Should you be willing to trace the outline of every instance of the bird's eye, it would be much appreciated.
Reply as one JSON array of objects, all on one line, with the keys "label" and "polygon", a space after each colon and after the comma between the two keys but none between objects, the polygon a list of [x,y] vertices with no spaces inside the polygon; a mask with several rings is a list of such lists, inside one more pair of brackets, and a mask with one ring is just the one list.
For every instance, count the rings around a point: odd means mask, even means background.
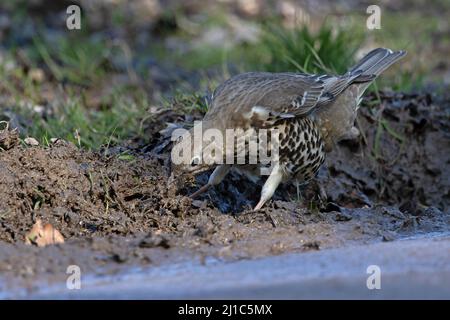
[{"label": "bird's eye", "polygon": [[183,141],[183,136],[179,136],[176,140],[176,143],[179,143]]},{"label": "bird's eye", "polygon": [[198,156],[194,156],[196,157],[193,157],[191,162],[191,166],[196,166],[200,164],[200,158]]}]

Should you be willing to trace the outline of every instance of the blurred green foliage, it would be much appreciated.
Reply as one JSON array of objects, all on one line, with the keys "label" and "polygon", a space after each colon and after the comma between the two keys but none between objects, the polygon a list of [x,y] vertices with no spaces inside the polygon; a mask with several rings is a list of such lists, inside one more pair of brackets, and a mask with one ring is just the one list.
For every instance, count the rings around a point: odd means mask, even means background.
[{"label": "blurred green foliage", "polygon": [[69,38],[59,38],[53,43],[41,37],[37,37],[33,38],[34,47],[32,49],[36,51],[41,59],[50,70],[55,79],[60,82],[67,81],[80,85],[89,86],[103,78],[108,73],[108,58],[113,54],[112,49],[108,41],[103,38],[98,38],[94,39],[90,38],[77,39]]}]

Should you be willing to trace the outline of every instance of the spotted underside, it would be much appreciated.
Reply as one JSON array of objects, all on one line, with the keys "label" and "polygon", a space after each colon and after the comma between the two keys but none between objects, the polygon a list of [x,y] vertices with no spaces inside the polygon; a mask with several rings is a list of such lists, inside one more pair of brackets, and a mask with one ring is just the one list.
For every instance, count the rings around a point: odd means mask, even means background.
[{"label": "spotted underside", "polygon": [[[278,133],[277,138],[279,162],[283,169],[285,178],[284,181],[294,179],[300,182],[306,182],[315,176],[325,159],[324,143],[321,137],[319,129],[314,121],[307,117],[297,117],[281,120],[274,124],[269,130],[277,130]],[[270,164],[260,162],[262,158],[268,159],[272,156],[271,149],[273,141],[270,133],[263,139],[258,139],[258,129],[250,128],[243,132],[235,141],[234,163],[238,165],[238,170],[248,175],[253,179],[260,174],[260,167],[269,167]],[[260,142],[258,149],[257,159],[253,159],[249,156],[250,142],[252,139],[255,143]],[[239,159],[238,155],[242,155],[245,152],[245,157]]]},{"label": "spotted underside", "polygon": [[307,181],[314,177],[325,160],[324,144],[320,135],[320,131],[314,121],[306,117],[300,117],[283,121],[277,127],[280,133],[280,164],[282,164],[289,175],[299,181]]}]

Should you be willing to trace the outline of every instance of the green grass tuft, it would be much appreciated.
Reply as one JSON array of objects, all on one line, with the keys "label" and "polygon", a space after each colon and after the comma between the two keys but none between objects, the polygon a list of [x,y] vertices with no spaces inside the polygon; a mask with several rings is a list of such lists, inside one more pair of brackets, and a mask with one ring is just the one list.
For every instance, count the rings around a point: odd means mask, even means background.
[{"label": "green grass tuft", "polygon": [[42,144],[47,145],[51,138],[60,138],[71,142],[80,147],[91,149],[99,149],[101,146],[118,144],[127,139],[142,135],[142,129],[140,123],[141,119],[146,113],[147,103],[144,101],[139,101],[127,99],[123,96],[119,95],[113,98],[114,104],[106,108],[98,110],[86,107],[78,97],[71,97],[56,107],[53,113],[47,117],[43,117],[37,113],[31,115],[23,109],[15,111],[20,113],[22,118],[27,118],[33,125],[26,126],[26,130],[23,134],[34,137],[39,140]]},{"label": "green grass tuft", "polygon": [[197,92],[191,93],[186,93],[178,91],[174,95],[173,97],[165,102],[166,106],[173,109],[180,109],[189,114],[199,111],[201,114],[206,113],[209,107],[209,102],[205,95],[203,95]]},{"label": "green grass tuft", "polygon": [[362,36],[356,34],[343,29],[333,29],[325,23],[317,33],[312,32],[306,27],[296,28],[291,30],[277,25],[271,25],[265,28],[261,41],[258,45],[261,55],[258,60],[262,69],[271,72],[285,72],[290,71],[294,72],[315,73],[343,73],[354,61],[354,56],[356,52],[362,44]]}]

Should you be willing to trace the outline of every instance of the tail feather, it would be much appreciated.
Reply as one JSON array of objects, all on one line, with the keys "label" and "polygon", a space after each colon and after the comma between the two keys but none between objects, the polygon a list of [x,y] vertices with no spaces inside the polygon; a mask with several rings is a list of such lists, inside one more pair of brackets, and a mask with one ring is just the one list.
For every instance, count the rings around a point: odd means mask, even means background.
[{"label": "tail feather", "polygon": [[352,83],[360,83],[360,95],[362,95],[367,88],[374,79],[390,66],[400,59],[406,55],[406,51],[401,50],[393,52],[392,50],[384,48],[377,48],[370,52],[365,56],[355,65],[348,70],[348,74],[360,74],[360,76],[355,79]]}]

